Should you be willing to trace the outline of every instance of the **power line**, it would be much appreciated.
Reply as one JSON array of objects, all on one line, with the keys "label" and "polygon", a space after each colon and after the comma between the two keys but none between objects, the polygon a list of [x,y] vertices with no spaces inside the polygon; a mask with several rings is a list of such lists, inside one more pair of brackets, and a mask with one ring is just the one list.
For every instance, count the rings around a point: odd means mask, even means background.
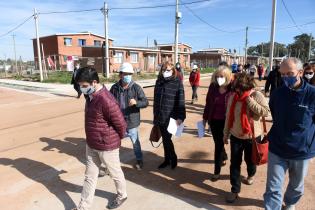
[{"label": "power line", "polygon": [[44,12],[39,12],[38,14],[42,15],[57,14],[70,13],[74,13],[87,12],[96,11],[100,11],[103,9],[86,9],[84,10],[74,10],[64,11],[60,11]]},{"label": "power line", "polygon": [[189,11],[198,19],[202,22],[207,25],[213,29],[214,29],[221,32],[228,33],[236,33],[242,31],[246,30],[244,29],[246,28],[242,29],[241,29],[234,31],[227,31],[219,28],[209,23],[196,14],[193,10],[188,7],[189,6],[184,5],[187,9]]},{"label": "power line", "polygon": [[299,27],[291,14],[286,5],[284,1],[285,0],[281,0],[284,7],[286,11],[290,17],[296,28],[302,33],[303,33],[303,32],[300,27]]},{"label": "power line", "polygon": [[[175,4],[167,4],[163,5],[148,6],[132,7],[115,7],[109,9],[112,10],[127,10],[142,9],[146,9],[161,8],[170,7],[174,7],[177,5]],[[177,4],[179,5],[188,5],[200,3],[206,2],[210,2],[212,0],[197,0],[199,1],[185,2]]]},{"label": "power line", "polygon": [[22,26],[32,18],[33,18],[33,15],[31,15],[31,16],[27,18],[22,22],[12,29],[5,33],[1,35],[0,34],[0,38],[5,36],[9,34]]}]

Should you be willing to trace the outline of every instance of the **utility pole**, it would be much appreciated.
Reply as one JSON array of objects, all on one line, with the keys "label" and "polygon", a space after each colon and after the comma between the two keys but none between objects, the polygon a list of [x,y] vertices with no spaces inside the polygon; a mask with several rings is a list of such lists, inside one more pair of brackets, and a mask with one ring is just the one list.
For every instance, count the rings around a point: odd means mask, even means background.
[{"label": "utility pole", "polygon": [[102,11],[104,16],[104,22],[105,38],[105,72],[102,73],[105,74],[106,78],[109,78],[109,48],[108,31],[108,11],[109,13],[108,4],[105,2],[104,1],[104,6]]},{"label": "utility pole", "polygon": [[43,43],[41,43],[42,53],[43,57],[42,61],[43,61],[44,68],[45,78],[48,78],[47,71],[46,63],[45,58],[44,50]]},{"label": "utility pole", "polygon": [[175,41],[174,45],[175,49],[175,55],[174,53],[175,59],[174,57],[175,65],[178,61],[178,43],[179,27],[179,22],[182,15],[181,14],[179,11],[179,0],[176,0],[176,6],[175,23]]},{"label": "utility pole", "polygon": [[149,37],[147,35],[147,41],[146,39],[147,42],[146,43],[148,49],[149,43]]},{"label": "utility pole", "polygon": [[41,58],[40,45],[39,39],[38,24],[38,14],[36,8],[34,8],[34,15],[35,23],[36,31],[37,49],[38,61],[40,73],[40,79],[41,83],[43,81],[43,77],[42,62]]},{"label": "utility pole", "polygon": [[310,33],[310,37],[309,46],[308,59],[309,61],[311,57],[312,41],[313,37],[312,39],[312,33]]},{"label": "utility pole", "polygon": [[263,46],[263,42],[261,45],[262,50],[261,51],[261,56],[264,57]]},{"label": "utility pole", "polygon": [[271,72],[273,65],[273,56],[274,46],[275,30],[276,14],[276,10],[277,0],[272,0],[272,14],[271,29],[270,40],[270,44],[269,61],[269,66]]},{"label": "utility pole", "polygon": [[248,39],[248,27],[246,27],[246,33],[245,46],[245,64],[247,61],[247,53]]},{"label": "utility pole", "polygon": [[13,41],[14,50],[15,62],[15,71],[19,73],[17,74],[20,74],[18,70],[17,64],[16,51],[15,36],[17,35],[13,34],[12,33]]}]

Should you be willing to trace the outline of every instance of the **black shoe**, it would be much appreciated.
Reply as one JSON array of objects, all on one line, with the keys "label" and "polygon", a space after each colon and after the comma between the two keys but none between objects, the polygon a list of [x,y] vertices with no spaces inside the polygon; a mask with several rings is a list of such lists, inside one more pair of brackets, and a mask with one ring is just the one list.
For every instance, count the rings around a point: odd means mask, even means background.
[{"label": "black shoe", "polygon": [[168,167],[166,166],[170,165],[170,162],[169,161],[165,161],[157,167],[159,168],[157,169],[162,169]]},{"label": "black shoe", "polygon": [[143,167],[143,161],[141,160],[137,160],[137,164],[136,162],[135,167],[137,170],[141,170]]},{"label": "black shoe", "polygon": [[127,199],[127,197],[125,198],[119,199],[121,198],[116,197],[118,198],[116,198],[107,205],[107,208],[110,209],[115,209],[121,206]]}]

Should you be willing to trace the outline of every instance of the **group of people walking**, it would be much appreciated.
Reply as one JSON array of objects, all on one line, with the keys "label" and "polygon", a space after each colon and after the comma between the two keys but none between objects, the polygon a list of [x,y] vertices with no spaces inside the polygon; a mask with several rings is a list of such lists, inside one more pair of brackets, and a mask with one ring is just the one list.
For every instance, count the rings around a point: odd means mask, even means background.
[{"label": "group of people walking", "polygon": [[[315,154],[315,87],[311,86],[311,82],[314,75],[315,64],[309,64],[303,68],[301,61],[295,58],[290,58],[283,61],[278,72],[282,80],[282,84],[274,88],[270,98],[269,106],[265,96],[257,90],[254,77],[246,72],[233,74],[227,65],[220,65],[214,73],[209,86],[202,118],[204,125],[209,124],[212,133],[215,146],[214,157],[214,172],[211,178],[213,182],[220,179],[221,167],[227,164],[228,155],[224,145],[230,143],[230,177],[231,189],[226,198],[226,202],[233,203],[238,199],[241,188],[241,183],[252,185],[255,179],[256,167],[251,158],[253,140],[261,141],[263,134],[261,123],[261,117],[267,117],[270,111],[273,118],[273,124],[268,136],[270,144],[266,189],[264,196],[264,205],[267,210],[293,209],[303,193],[304,181],[309,161]],[[127,199],[126,183],[119,159],[119,149],[122,138],[129,137],[132,142],[136,159],[134,167],[140,171],[144,166],[143,156],[139,137],[140,109],[148,107],[148,101],[141,87],[132,80],[133,70],[132,65],[124,62],[119,69],[120,80],[108,91],[105,86],[100,84],[98,75],[95,69],[87,67],[81,68],[76,72],[75,81],[80,85],[80,90],[86,97],[85,115],[86,147],[86,170],[81,199],[76,209],[85,210],[91,207],[100,166],[104,164],[115,184],[117,191],[117,197],[108,203],[107,209],[119,208]],[[174,170],[177,166],[177,156],[168,127],[171,117],[179,127],[186,119],[185,96],[183,81],[183,75],[180,66],[167,62],[162,65],[154,88],[153,111],[153,124],[159,129],[162,139],[164,151],[164,161],[158,165],[158,169],[163,169],[169,166]],[[193,91],[192,104],[198,99],[197,90],[200,78],[199,67],[194,65],[189,80]],[[282,195],[282,187],[287,170],[289,174],[289,183],[283,200]],[[247,166],[247,177],[241,179],[241,166],[243,155]]]}]

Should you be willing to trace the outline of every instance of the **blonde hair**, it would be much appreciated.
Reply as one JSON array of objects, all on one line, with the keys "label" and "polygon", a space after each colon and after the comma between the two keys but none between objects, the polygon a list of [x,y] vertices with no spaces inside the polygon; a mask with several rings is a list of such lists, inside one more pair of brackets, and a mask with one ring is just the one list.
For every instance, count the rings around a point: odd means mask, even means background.
[{"label": "blonde hair", "polygon": [[231,83],[232,79],[232,73],[230,69],[226,66],[219,66],[215,72],[213,74],[211,80],[211,84],[214,84],[218,85],[217,81],[216,79],[218,74],[221,73],[222,73],[226,80],[225,84],[223,85],[225,86],[229,85]]}]

